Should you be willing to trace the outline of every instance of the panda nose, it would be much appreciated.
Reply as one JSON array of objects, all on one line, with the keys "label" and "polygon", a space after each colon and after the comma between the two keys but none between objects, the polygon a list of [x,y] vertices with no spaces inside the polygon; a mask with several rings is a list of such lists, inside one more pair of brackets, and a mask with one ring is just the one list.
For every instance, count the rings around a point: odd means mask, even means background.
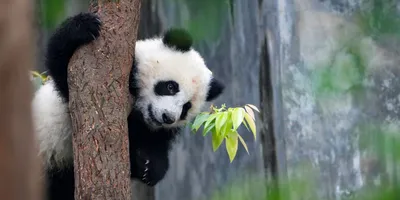
[{"label": "panda nose", "polygon": [[175,121],[174,117],[171,116],[165,113],[163,113],[162,116],[163,122],[167,124],[171,124],[175,122]]}]

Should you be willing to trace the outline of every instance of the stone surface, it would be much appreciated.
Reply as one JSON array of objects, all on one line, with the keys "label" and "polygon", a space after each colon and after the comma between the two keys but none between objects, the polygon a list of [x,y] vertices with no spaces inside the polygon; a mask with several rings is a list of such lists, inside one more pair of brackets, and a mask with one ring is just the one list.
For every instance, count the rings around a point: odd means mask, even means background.
[{"label": "stone surface", "polygon": [[[271,36],[273,63],[271,67],[276,69],[280,76],[274,84],[280,84],[280,88],[275,88],[280,98],[273,104],[280,114],[275,114],[274,122],[277,132],[284,134],[275,139],[284,138],[282,143],[284,147],[278,149],[281,156],[279,163],[282,174],[287,174],[290,179],[305,175],[298,169],[305,164],[309,166],[306,170],[314,175],[316,187],[309,196],[317,195],[320,199],[343,199],[353,194],[368,182],[382,182],[387,170],[376,163],[376,157],[369,155],[368,151],[360,147],[360,137],[367,137],[369,133],[359,129],[367,124],[388,124],[394,132],[398,132],[399,116],[396,112],[400,90],[395,83],[399,81],[398,57],[393,49],[370,37],[357,28],[357,24],[349,17],[360,3],[356,1],[277,0],[277,6],[278,10],[277,17],[269,26],[273,36]],[[351,84],[348,71],[344,73],[339,70],[347,70],[352,67],[353,58],[351,54],[343,50],[346,45],[356,40],[359,42],[359,52],[365,63],[366,76],[363,82],[363,89],[360,93],[344,92],[333,93],[328,96],[319,96],[314,89],[318,83],[314,80],[316,71],[330,67],[339,73],[333,76],[339,89],[348,89]]]}]

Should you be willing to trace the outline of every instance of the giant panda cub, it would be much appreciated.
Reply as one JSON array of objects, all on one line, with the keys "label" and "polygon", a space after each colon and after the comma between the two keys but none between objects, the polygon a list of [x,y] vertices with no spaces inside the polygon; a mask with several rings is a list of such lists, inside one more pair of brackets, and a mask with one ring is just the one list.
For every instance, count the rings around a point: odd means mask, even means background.
[{"label": "giant panda cub", "polygon": [[[224,90],[223,84],[215,79],[199,53],[192,48],[192,41],[190,35],[182,29],[169,29],[163,36],[136,41],[134,62],[131,71],[129,87],[135,101],[133,108],[128,117],[129,144],[131,171],[131,178],[137,179],[148,185],[153,186],[163,179],[169,167],[168,155],[172,142],[186,122],[200,112],[203,105],[219,96]],[[95,40],[100,34],[101,20],[93,13],[82,13],[65,20],[50,38],[46,52],[46,65],[51,79],[35,93],[32,105],[33,109],[35,129],[40,148],[39,154],[43,158],[46,174],[47,198],[53,200],[74,199],[74,178],[72,140],[72,127],[68,107],[69,95],[67,79],[68,65],[70,58],[78,48]]]}]

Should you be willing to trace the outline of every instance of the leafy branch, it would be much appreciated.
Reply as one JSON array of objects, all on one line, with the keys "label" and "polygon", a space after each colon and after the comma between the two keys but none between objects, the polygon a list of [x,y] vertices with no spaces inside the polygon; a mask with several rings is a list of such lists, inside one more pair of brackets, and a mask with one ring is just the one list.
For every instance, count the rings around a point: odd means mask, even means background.
[{"label": "leafy branch", "polygon": [[203,124],[203,136],[206,136],[210,131],[212,134],[212,145],[214,153],[218,149],[224,140],[225,138],[226,149],[229,156],[231,162],[233,161],[236,155],[238,147],[238,142],[240,141],[245,149],[247,153],[249,153],[248,148],[243,138],[239,135],[238,130],[239,126],[243,123],[250,132],[250,129],[254,136],[254,140],[256,140],[256,128],[254,110],[259,112],[258,108],[251,104],[247,104],[242,107],[230,108],[226,109],[225,103],[220,108],[214,107],[212,104],[211,108],[211,112],[203,112],[196,116],[195,120],[191,126],[191,129],[195,134]]}]

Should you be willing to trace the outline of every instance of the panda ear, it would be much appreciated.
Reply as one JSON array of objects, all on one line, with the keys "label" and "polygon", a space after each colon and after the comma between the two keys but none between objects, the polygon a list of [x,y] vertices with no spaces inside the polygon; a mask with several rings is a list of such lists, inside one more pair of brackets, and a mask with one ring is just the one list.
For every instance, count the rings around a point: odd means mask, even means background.
[{"label": "panda ear", "polygon": [[174,29],[169,29],[164,35],[162,40],[164,44],[165,45],[169,47],[182,52],[186,52],[189,51],[192,46],[193,41],[191,36],[188,31],[178,28],[172,28]]},{"label": "panda ear", "polygon": [[217,98],[223,91],[225,87],[222,82],[221,82],[214,78],[213,77],[209,85],[209,89],[207,94],[206,101],[211,101]]}]

